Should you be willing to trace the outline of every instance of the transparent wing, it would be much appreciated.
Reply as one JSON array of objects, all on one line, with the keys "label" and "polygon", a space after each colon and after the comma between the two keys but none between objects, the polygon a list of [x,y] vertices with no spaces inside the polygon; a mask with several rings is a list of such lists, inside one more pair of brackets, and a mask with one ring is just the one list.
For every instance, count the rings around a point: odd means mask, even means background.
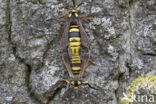
[{"label": "transparent wing", "polygon": [[90,41],[87,35],[87,34],[84,29],[80,20],[79,18],[77,21],[77,25],[78,24],[80,30],[81,40],[81,44],[85,47],[89,48],[90,44]]},{"label": "transparent wing", "polygon": [[60,42],[60,45],[62,49],[66,49],[68,45],[68,34],[71,21],[68,21],[63,34]]},{"label": "transparent wing", "polygon": [[71,78],[74,78],[74,76],[72,72],[71,65],[70,64],[68,55],[64,54],[62,58],[63,61],[65,65],[69,75]]},{"label": "transparent wing", "polygon": [[87,68],[90,57],[91,56],[87,54],[84,59],[85,60],[81,62],[83,62],[81,67],[81,71],[79,75],[79,78],[82,78],[84,74],[86,68]]}]

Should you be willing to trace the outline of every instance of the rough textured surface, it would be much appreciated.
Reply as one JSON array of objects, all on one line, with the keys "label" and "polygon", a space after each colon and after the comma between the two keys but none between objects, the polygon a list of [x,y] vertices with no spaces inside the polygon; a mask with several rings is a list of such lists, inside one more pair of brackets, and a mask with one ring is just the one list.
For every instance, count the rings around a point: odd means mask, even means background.
[{"label": "rough textured surface", "polygon": [[82,20],[85,29],[91,41],[91,46],[89,50],[91,57],[88,67],[85,74],[84,79],[89,80],[100,87],[98,91],[88,88],[88,87],[79,91],[74,91],[68,88],[65,84],[58,81],[61,78],[68,78],[67,72],[61,58],[63,51],[60,49],[59,42],[65,26],[65,21],[57,21],[56,18],[64,16],[64,13],[60,11],[63,7],[69,11],[72,7],[72,0],[0,0],[0,54],[0,103],[3,104],[73,104],[119,104],[119,100],[126,88],[130,83],[133,80],[138,76],[145,75],[150,72],[154,75],[156,74],[156,1],[154,0],[84,0],[80,12],[81,15],[92,16],[97,17],[92,20],[86,21]]}]

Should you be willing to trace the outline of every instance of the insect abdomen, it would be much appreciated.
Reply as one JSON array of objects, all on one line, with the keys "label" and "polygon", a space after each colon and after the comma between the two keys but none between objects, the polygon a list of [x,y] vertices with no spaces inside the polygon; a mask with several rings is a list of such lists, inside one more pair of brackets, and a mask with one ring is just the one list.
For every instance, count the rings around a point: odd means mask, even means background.
[{"label": "insect abdomen", "polygon": [[69,31],[69,42],[70,48],[72,51],[72,63],[71,61],[72,65],[72,70],[73,74],[79,74],[80,72],[81,61],[80,57],[79,52],[81,41],[80,34],[79,33],[79,29],[77,25],[71,25]]}]

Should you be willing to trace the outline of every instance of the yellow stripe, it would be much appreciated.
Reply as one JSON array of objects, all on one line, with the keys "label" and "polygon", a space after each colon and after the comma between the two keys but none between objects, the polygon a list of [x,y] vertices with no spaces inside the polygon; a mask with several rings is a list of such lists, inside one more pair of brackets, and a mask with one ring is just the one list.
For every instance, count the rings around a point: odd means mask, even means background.
[{"label": "yellow stripe", "polygon": [[79,29],[75,28],[73,28],[68,31],[70,32],[79,32]]},{"label": "yellow stripe", "polygon": [[80,56],[76,55],[78,56],[72,56],[72,58],[80,58]]},{"label": "yellow stripe", "polygon": [[70,42],[70,44],[69,42],[70,46],[80,46],[80,42]]},{"label": "yellow stripe", "polygon": [[72,58],[72,61],[79,60],[81,59],[79,58]]},{"label": "yellow stripe", "polygon": [[71,46],[70,48],[73,50],[79,50],[80,48],[80,46],[74,46],[76,47]]},{"label": "yellow stripe", "polygon": [[74,87],[75,90],[79,88],[78,87]]},{"label": "yellow stripe", "polygon": [[80,67],[72,67],[72,70],[80,70]]},{"label": "yellow stripe", "polygon": [[68,39],[70,40],[68,41],[74,41],[72,40],[80,41],[80,37],[72,37]]},{"label": "yellow stripe", "polygon": [[81,63],[81,61],[79,60],[75,60],[73,61],[72,59],[72,63]]},{"label": "yellow stripe", "polygon": [[80,59],[80,57],[73,57],[72,55],[72,59]]},{"label": "yellow stripe", "polygon": [[69,27],[79,27],[76,25],[72,25]]},{"label": "yellow stripe", "polygon": [[71,17],[72,14],[70,14],[72,13],[68,14],[68,17]]},{"label": "yellow stripe", "polygon": [[75,14],[76,18],[78,15],[76,12]]}]

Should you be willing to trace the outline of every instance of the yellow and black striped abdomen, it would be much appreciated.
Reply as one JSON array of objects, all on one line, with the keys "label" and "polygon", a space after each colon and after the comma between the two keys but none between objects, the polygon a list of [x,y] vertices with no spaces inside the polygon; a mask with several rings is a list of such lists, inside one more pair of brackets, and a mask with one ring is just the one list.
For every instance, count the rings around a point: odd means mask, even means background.
[{"label": "yellow and black striped abdomen", "polygon": [[73,74],[79,74],[80,72],[81,67],[81,63],[80,56],[72,56],[72,70]]},{"label": "yellow and black striped abdomen", "polygon": [[69,44],[70,48],[72,51],[72,62],[71,60],[72,66],[72,70],[73,74],[79,74],[80,71],[81,61],[79,53],[80,46],[81,44],[81,40],[78,26],[76,25],[71,25],[69,31]]}]

